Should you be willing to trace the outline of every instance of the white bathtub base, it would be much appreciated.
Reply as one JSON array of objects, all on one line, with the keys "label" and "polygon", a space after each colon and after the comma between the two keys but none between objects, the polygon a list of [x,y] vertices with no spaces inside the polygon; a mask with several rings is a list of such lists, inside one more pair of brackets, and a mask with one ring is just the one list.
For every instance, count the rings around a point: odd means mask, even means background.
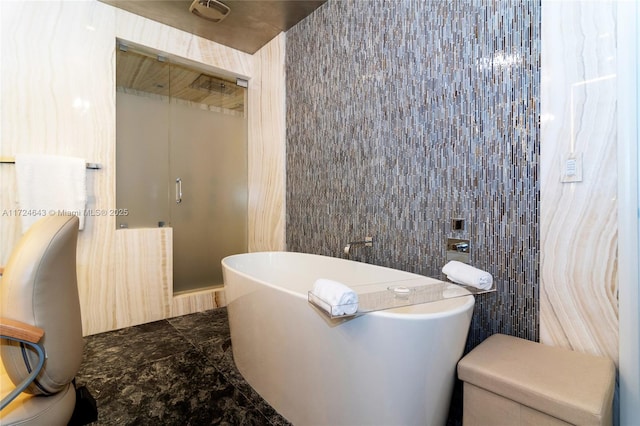
[{"label": "white bathtub base", "polygon": [[[229,268],[224,271],[234,359],[239,370],[251,386],[280,413],[295,425],[444,425],[446,421],[455,375],[455,366],[462,354],[471,318],[474,301],[472,296],[363,315],[338,324],[328,324],[326,319],[307,303],[306,292],[282,291],[243,273]],[[309,289],[317,277],[308,277]],[[317,273],[328,270],[321,264]]]}]

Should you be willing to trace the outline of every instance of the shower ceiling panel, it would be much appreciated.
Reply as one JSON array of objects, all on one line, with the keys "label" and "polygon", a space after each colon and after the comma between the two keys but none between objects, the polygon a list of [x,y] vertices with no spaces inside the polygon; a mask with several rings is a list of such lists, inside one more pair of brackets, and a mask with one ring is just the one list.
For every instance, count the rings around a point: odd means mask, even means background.
[{"label": "shower ceiling panel", "polygon": [[117,58],[116,87],[164,96],[169,96],[191,102],[242,112],[244,111],[245,89],[238,86],[234,82],[225,80],[179,64],[160,61],[155,57],[130,50],[126,51],[117,50]]},{"label": "shower ceiling panel", "polygon": [[100,0],[100,1],[144,17],[219,43],[247,53],[253,54],[281,32],[286,31],[302,20],[323,4],[327,0],[222,0],[231,10],[229,14],[223,21],[216,23],[201,18],[191,13],[189,8],[193,0],[174,0],[162,1],[148,0],[144,1],[136,0]]}]

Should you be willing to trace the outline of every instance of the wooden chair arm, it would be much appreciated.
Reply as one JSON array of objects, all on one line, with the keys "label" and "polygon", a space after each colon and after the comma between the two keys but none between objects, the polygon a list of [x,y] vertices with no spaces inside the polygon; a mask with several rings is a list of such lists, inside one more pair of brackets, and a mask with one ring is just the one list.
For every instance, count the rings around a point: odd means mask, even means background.
[{"label": "wooden chair arm", "polygon": [[30,325],[19,321],[6,318],[0,318],[0,335],[35,343],[38,343],[44,335],[44,330],[35,326]]},{"label": "wooden chair arm", "polygon": [[40,328],[15,320],[0,317],[0,335],[4,338],[16,341],[33,348],[37,354],[38,362],[36,366],[30,370],[30,374],[26,377],[12,390],[5,395],[0,402],[0,411],[6,407],[35,380],[42,370],[46,356],[43,347],[38,343],[44,335],[44,330]]}]

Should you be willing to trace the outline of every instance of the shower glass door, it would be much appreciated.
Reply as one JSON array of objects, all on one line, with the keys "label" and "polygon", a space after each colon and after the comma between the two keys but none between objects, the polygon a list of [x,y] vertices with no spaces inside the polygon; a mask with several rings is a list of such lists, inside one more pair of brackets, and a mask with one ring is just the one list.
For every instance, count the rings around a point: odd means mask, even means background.
[{"label": "shower glass door", "polygon": [[117,208],[128,210],[128,215],[117,219],[118,228],[142,228],[171,226],[173,230],[173,294],[195,291],[222,285],[221,259],[226,256],[247,251],[247,146],[246,89],[224,78],[190,64],[179,63],[157,54],[120,46],[117,52],[117,179],[116,190]]},{"label": "shower glass door", "polygon": [[195,75],[180,65],[174,65],[171,75],[170,150],[169,160],[173,183],[173,201],[171,205],[171,224],[173,228],[174,274],[174,292],[186,292],[223,284],[220,259],[231,254],[247,252],[247,138],[245,106],[245,90],[234,83],[205,73]]},{"label": "shower glass door", "polygon": [[173,293],[187,292],[223,285],[221,260],[227,255],[247,252],[247,148],[246,89],[220,77],[179,64],[172,64],[170,73],[169,152],[169,166],[174,196],[170,201],[173,232]]},{"label": "shower glass door", "polygon": [[159,61],[156,55],[136,50],[118,43],[116,54],[116,205],[123,214],[116,217],[116,225],[118,229],[134,228],[145,228],[163,226],[169,222],[170,212],[168,200],[169,194],[167,184],[170,178],[168,166],[169,162],[169,121],[170,105],[169,101],[170,65],[165,61]]}]

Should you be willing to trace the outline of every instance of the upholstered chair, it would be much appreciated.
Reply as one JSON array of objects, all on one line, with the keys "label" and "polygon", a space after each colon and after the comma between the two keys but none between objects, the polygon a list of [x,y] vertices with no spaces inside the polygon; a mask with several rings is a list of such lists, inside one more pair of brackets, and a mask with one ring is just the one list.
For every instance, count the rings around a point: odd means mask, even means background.
[{"label": "upholstered chair", "polygon": [[76,250],[79,221],[76,216],[47,216],[34,223],[22,237],[13,251],[2,273],[0,284],[0,325],[2,337],[0,352],[1,360],[0,376],[2,404],[0,415],[0,424],[45,424],[49,425],[68,424],[76,407],[76,390],[73,381],[82,361],[83,351],[83,340],[76,270]]}]

